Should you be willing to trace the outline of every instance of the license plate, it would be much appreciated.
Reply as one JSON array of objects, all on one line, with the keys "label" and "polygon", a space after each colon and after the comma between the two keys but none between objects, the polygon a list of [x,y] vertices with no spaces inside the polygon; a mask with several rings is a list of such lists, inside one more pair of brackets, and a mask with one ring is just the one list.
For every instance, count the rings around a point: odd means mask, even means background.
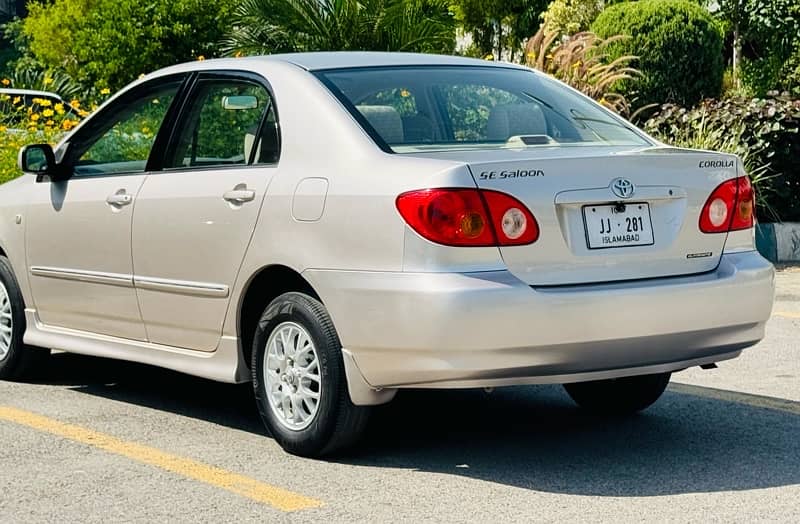
[{"label": "license plate", "polygon": [[649,207],[648,203],[627,203],[623,205],[600,205],[584,206],[583,211],[587,242],[589,249],[598,249],[650,245],[654,244],[654,240]]}]

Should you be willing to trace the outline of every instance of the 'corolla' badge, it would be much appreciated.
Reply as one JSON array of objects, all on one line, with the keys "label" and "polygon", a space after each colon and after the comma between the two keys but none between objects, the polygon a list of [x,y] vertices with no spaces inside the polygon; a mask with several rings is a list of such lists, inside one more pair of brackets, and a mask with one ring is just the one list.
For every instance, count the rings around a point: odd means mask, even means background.
[{"label": "'corolla' badge", "polygon": [[632,197],[635,191],[635,187],[633,183],[629,180],[624,178],[618,178],[613,180],[611,184],[611,188],[614,194],[619,197],[625,199]]}]

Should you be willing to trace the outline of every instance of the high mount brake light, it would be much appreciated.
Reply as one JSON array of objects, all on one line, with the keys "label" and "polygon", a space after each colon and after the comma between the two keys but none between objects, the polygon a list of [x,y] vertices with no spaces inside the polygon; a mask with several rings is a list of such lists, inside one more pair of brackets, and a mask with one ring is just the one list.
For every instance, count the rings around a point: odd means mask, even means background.
[{"label": "high mount brake light", "polygon": [[705,233],[720,233],[748,229],[754,226],[755,220],[755,197],[752,185],[748,176],[727,180],[716,188],[706,202],[700,216],[699,226],[701,231]]},{"label": "high mount brake light", "polygon": [[410,191],[399,195],[396,201],[396,207],[407,224],[423,237],[434,242],[450,246],[507,246],[531,244],[538,239],[539,229],[535,218],[525,205],[512,196],[497,191],[460,188],[440,188]]}]

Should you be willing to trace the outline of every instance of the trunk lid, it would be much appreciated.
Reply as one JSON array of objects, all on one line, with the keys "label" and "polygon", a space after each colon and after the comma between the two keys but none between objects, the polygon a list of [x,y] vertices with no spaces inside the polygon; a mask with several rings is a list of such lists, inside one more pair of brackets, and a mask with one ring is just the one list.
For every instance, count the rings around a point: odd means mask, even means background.
[{"label": "trunk lid", "polygon": [[531,210],[539,223],[540,237],[533,245],[500,247],[503,261],[514,275],[530,285],[539,286],[582,284],[693,274],[712,270],[717,267],[727,237],[727,233],[705,234],[699,230],[699,217],[706,201],[716,187],[726,180],[737,176],[737,159],[731,155],[671,148],[566,147],[490,151],[456,151],[424,155],[463,160],[468,165],[479,188],[500,191],[514,196]]}]

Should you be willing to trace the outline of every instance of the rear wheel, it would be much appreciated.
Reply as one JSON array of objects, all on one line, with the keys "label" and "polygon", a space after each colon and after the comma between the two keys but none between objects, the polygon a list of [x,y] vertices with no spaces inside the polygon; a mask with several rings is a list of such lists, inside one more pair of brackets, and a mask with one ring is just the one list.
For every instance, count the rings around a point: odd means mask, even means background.
[{"label": "rear wheel", "polygon": [[581,407],[596,413],[609,414],[629,414],[644,410],[658,400],[668,385],[671,374],[667,373],[636,376],[605,380],[565,384],[564,387],[572,399]]},{"label": "rear wheel", "polygon": [[26,328],[23,298],[7,257],[0,256],[0,379],[9,380],[21,380],[29,377],[35,372],[40,370],[51,351],[27,346],[23,342],[23,336]]},{"label": "rear wheel", "polygon": [[299,293],[286,293],[273,300],[263,313],[256,329],[251,366],[256,400],[262,420],[278,443],[289,453],[311,457],[329,454],[353,444],[365,429],[370,408],[353,405],[350,399],[345,375],[340,342],[327,311],[320,302],[309,296]]}]

